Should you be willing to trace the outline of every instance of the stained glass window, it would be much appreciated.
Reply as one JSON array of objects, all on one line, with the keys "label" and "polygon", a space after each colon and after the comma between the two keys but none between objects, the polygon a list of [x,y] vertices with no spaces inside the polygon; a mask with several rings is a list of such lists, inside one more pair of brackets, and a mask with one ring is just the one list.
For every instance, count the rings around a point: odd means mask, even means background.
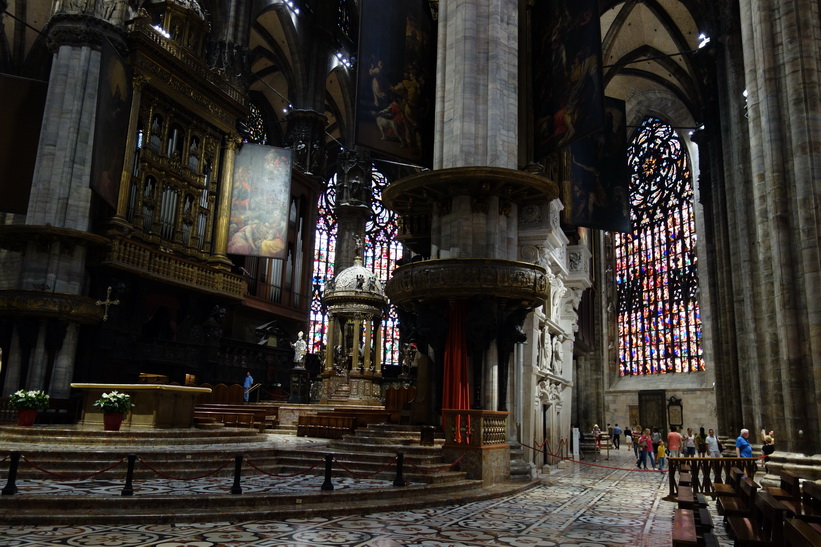
[{"label": "stained glass window", "polygon": [[[333,278],[336,273],[334,269],[337,231],[337,223],[334,213],[336,193],[333,181],[319,198],[314,257],[313,292],[310,315],[309,338],[309,352],[318,353],[325,344],[328,323],[327,310],[323,309],[321,297],[325,282]],[[382,189],[386,187],[389,181],[375,169],[372,176],[373,186],[371,205],[372,214],[366,226],[363,253],[363,265],[372,270],[380,281],[386,282],[402,253],[401,244],[394,240],[398,230],[396,215],[384,207],[381,200]],[[398,317],[394,306],[390,306],[389,311],[382,319],[383,333],[383,351],[381,362],[386,366],[396,366],[400,365]]]},{"label": "stained glass window", "polygon": [[631,177],[630,188],[632,233],[615,234],[616,281],[618,300],[618,358],[620,375],[636,375],[704,371],[701,343],[701,322],[697,291],[696,237],[690,164],[684,145],[671,126],[655,118],[647,118],[627,150]]}]

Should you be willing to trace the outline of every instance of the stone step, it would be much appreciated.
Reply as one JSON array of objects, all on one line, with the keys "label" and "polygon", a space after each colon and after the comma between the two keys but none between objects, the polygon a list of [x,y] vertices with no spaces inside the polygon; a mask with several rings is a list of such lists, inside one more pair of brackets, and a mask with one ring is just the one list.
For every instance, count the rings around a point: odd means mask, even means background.
[{"label": "stone step", "polygon": [[0,435],[4,444],[19,444],[28,446],[42,444],[51,446],[58,445],[90,446],[101,445],[108,447],[128,446],[187,445],[204,445],[260,442],[265,439],[255,429],[226,427],[211,431],[201,430],[197,428],[175,429],[123,428],[120,432],[105,431],[98,427],[70,426],[63,428],[50,426],[19,427],[15,426],[0,426]]},{"label": "stone step", "polygon": [[124,515],[128,515],[128,523],[171,523],[227,521],[277,520],[363,513],[382,511],[388,506],[395,511],[449,504],[484,500],[517,493],[537,485],[536,481],[527,484],[513,483],[481,488],[481,481],[460,481],[446,484],[356,490],[344,489],[327,492],[305,492],[282,494],[213,495],[197,496],[194,504],[189,497],[184,503],[177,496],[113,496],[101,497],[79,496],[0,496],[0,510],[4,515],[4,524],[15,525],[122,524]]}]

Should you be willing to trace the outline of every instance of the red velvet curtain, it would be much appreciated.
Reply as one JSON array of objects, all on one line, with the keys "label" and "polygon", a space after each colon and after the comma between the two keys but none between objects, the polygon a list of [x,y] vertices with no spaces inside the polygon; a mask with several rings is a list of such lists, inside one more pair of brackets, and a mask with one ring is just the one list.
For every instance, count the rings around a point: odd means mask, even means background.
[{"label": "red velvet curtain", "polygon": [[[457,410],[470,409],[470,389],[468,373],[467,345],[464,330],[464,322],[467,308],[467,304],[463,302],[451,303],[449,310],[449,326],[445,345],[444,364],[443,401],[443,409],[453,409]],[[455,441],[461,443],[460,420],[457,416]],[[445,423],[443,415],[442,423]]]}]

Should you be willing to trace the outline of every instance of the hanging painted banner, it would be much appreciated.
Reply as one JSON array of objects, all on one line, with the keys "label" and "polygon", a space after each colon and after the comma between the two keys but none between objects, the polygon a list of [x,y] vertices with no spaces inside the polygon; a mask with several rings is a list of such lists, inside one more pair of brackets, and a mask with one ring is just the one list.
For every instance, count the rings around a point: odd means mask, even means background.
[{"label": "hanging painted banner", "polygon": [[131,69],[108,40],[103,40],[101,51],[101,71],[98,88],[98,98],[96,114],[94,146],[90,186],[109,206],[116,210],[123,168],[123,164],[128,133],[132,91],[131,82]]},{"label": "hanging painted banner", "polygon": [[534,137],[534,157],[538,160],[547,156],[559,148],[601,128],[604,120],[600,25],[596,0],[542,0],[535,3],[532,12],[533,87]]},{"label": "hanging painted banner", "polygon": [[255,144],[244,144],[236,157],[234,166],[231,214],[227,252],[233,254],[285,259],[287,252],[288,216],[291,191],[292,158],[291,150]]},{"label": "hanging painted banner", "polygon": [[632,230],[630,218],[629,199],[629,189],[630,177],[627,162],[627,136],[625,102],[617,99],[605,98],[605,125],[603,130],[574,142],[571,146],[571,169],[572,191],[570,219],[572,224],[609,231],[628,232]]},{"label": "hanging painted banner", "polygon": [[361,146],[415,164],[430,167],[432,161],[436,34],[428,2],[424,0],[362,0],[360,28],[368,30],[360,33],[358,74],[357,81],[356,143]]},{"label": "hanging painted banner", "polygon": [[36,159],[42,121],[48,86],[48,82],[18,77],[6,74],[0,74],[0,103],[3,107],[2,123],[0,123],[0,196],[0,212],[25,214],[27,211]]}]

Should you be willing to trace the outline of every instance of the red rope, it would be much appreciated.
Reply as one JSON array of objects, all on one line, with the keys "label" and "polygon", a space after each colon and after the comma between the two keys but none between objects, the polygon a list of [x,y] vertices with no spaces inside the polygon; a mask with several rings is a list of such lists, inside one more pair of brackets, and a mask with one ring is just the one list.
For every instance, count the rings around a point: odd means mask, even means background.
[{"label": "red rope", "polygon": [[356,472],[350,469],[341,462],[335,459],[334,460],[341,468],[356,477],[370,477],[378,474],[384,471],[394,464],[395,458],[384,466],[376,471],[372,473],[362,473]]},{"label": "red rope", "polygon": [[311,471],[323,462],[323,460],[320,460],[312,466],[306,470],[297,472],[292,474],[281,474],[271,473],[264,470],[255,465],[254,463],[247,459],[246,458],[246,463],[251,467],[261,473],[269,476],[281,478],[291,478],[300,475],[306,474]]},{"label": "red rope", "polygon": [[211,476],[215,474],[223,469],[230,464],[234,460],[229,460],[224,464],[213,471],[198,476],[192,477],[178,477],[166,474],[158,470],[141,458],[138,458],[139,461],[149,469],[160,476],[167,479],[174,480],[186,481],[195,480]]},{"label": "red rope", "polygon": [[454,462],[446,466],[438,468],[424,468],[416,465],[411,462],[406,460],[406,463],[412,467],[420,471],[428,473],[432,473],[444,471],[448,470],[452,468],[462,460],[465,456],[461,456]]},{"label": "red rope", "polygon": [[[570,461],[591,467],[634,472],[645,472],[658,473],[659,470],[623,468],[618,467],[601,465],[574,459],[569,457],[562,457],[549,451],[549,444],[547,454],[553,457],[561,460]],[[543,453],[544,451],[535,448],[524,443],[519,443],[523,446],[537,451],[538,452]],[[547,439],[543,445],[547,443]]]},{"label": "red rope", "polygon": [[84,479],[98,475],[110,470],[124,462],[127,458],[123,458],[119,461],[104,469],[86,474],[72,475],[63,474],[49,471],[37,465],[29,460],[24,456],[21,458],[28,464],[35,469],[50,475],[65,479]]}]

